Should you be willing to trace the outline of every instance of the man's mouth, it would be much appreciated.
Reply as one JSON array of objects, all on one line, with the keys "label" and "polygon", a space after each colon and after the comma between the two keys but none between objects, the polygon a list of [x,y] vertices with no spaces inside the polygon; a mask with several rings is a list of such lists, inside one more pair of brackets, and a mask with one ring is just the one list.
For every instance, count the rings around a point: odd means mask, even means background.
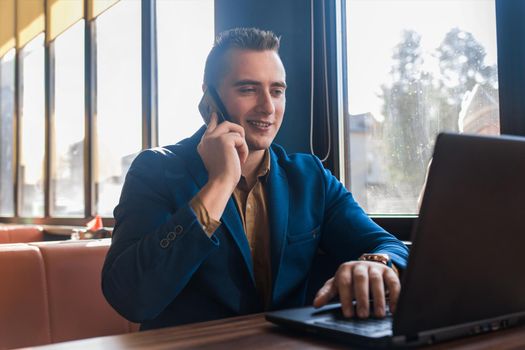
[{"label": "man's mouth", "polygon": [[273,123],[258,121],[253,121],[249,120],[248,123],[249,124],[258,128],[269,128],[272,124]]}]

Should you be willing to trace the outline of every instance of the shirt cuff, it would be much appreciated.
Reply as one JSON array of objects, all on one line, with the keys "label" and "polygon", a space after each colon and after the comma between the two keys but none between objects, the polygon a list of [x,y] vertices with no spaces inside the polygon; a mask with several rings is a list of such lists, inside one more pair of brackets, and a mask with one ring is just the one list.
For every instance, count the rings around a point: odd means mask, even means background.
[{"label": "shirt cuff", "polygon": [[215,220],[210,217],[207,210],[197,195],[190,201],[190,206],[193,210],[202,228],[208,236],[211,236],[220,225],[220,221]]}]

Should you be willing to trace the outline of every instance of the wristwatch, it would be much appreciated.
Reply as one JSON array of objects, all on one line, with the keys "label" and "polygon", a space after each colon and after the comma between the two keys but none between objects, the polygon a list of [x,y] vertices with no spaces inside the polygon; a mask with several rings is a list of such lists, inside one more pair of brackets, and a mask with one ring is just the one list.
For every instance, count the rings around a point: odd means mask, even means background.
[{"label": "wristwatch", "polygon": [[370,261],[380,263],[385,265],[389,267],[392,267],[392,262],[388,254],[380,253],[375,253],[369,254],[371,253],[367,253],[362,255],[361,255],[358,260],[363,261]]}]

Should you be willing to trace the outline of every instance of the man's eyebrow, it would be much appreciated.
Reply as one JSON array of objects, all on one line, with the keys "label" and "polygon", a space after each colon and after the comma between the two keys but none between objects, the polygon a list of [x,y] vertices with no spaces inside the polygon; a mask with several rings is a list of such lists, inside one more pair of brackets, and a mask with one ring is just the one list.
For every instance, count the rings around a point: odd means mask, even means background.
[{"label": "man's eyebrow", "polygon": [[279,82],[276,82],[271,84],[272,86],[276,86],[280,87],[285,88],[287,87],[286,83],[283,81]]},{"label": "man's eyebrow", "polygon": [[[259,86],[263,84],[259,81],[246,79],[245,80],[241,80],[234,83],[235,88],[236,87],[250,85],[252,85]],[[287,86],[285,82],[275,82],[270,85],[272,86],[276,86],[286,88]]]},{"label": "man's eyebrow", "polygon": [[239,86],[252,85],[262,85],[261,82],[258,81],[245,79],[246,80],[241,80],[234,83],[234,85],[235,87]]}]

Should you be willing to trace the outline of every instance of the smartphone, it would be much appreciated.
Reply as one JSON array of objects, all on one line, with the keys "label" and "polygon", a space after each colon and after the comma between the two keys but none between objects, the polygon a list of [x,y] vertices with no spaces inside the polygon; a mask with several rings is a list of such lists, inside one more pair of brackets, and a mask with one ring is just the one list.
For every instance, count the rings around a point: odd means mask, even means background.
[{"label": "smartphone", "polygon": [[203,118],[205,123],[208,124],[210,120],[212,112],[216,112],[218,117],[218,124],[226,120],[231,122],[231,119],[215,88],[212,86],[208,86],[204,93],[203,97],[202,97],[198,107],[201,114]]}]

